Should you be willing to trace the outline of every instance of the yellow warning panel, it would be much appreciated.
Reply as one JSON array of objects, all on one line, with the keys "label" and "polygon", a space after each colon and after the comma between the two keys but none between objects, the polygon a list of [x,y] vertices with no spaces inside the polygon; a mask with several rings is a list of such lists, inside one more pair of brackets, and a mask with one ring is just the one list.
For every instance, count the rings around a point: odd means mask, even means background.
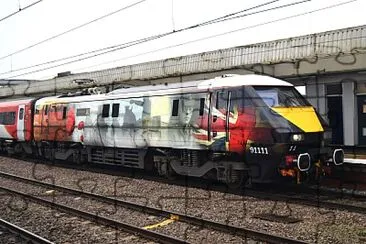
[{"label": "yellow warning panel", "polygon": [[319,120],[313,107],[292,107],[288,108],[282,107],[272,107],[272,111],[273,110],[305,132],[322,132],[323,128]]},{"label": "yellow warning panel", "polygon": [[147,229],[147,230],[165,226],[175,221],[179,220],[179,217],[175,215],[171,215],[169,219],[164,220],[161,222],[151,225],[150,225],[143,227],[143,229]]}]

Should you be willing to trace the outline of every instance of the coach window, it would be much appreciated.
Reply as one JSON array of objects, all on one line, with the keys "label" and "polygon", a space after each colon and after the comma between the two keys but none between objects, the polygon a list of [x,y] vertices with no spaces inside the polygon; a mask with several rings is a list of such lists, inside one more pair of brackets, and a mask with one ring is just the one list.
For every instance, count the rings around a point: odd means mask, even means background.
[{"label": "coach window", "polygon": [[173,100],[172,117],[173,116],[178,116],[179,101],[180,100]]},{"label": "coach window", "polygon": [[40,110],[40,106],[38,104],[35,108],[35,114],[39,114]]},{"label": "coach window", "polygon": [[65,105],[63,108],[63,114],[62,118],[65,119],[66,119],[67,112],[67,108]]},{"label": "coach window", "polygon": [[227,93],[229,92],[222,90],[224,91],[220,91],[216,92],[216,95],[215,108],[219,110],[225,108],[226,108],[227,104]]},{"label": "coach window", "polygon": [[15,122],[15,112],[3,112],[1,113],[0,114],[0,124],[5,125],[13,125]]},{"label": "coach window", "polygon": [[3,124],[13,125],[15,123],[15,119],[16,117],[15,112],[9,112],[5,115],[7,115],[5,118],[5,123]]},{"label": "coach window", "polygon": [[118,117],[119,113],[119,108],[120,104],[113,104],[112,107],[112,117]]},{"label": "coach window", "polygon": [[240,110],[248,106],[251,106],[252,104],[251,100],[247,97],[245,95],[244,88],[240,89],[234,90],[231,90],[231,97],[230,108],[230,112],[234,113],[237,112],[238,108]]},{"label": "coach window", "polygon": [[45,105],[44,110],[44,114],[47,115],[48,113],[48,105]]},{"label": "coach window", "polygon": [[199,116],[201,116],[205,113],[204,112],[205,98],[200,98],[200,105],[199,112]]},{"label": "coach window", "polygon": [[22,107],[19,112],[19,120],[22,120],[24,115],[24,110]]},{"label": "coach window", "polygon": [[89,116],[90,114],[90,109],[88,108],[79,108],[81,109],[77,109],[76,114],[76,116]]},{"label": "coach window", "polygon": [[109,104],[105,104],[103,105],[102,114],[103,119],[104,118],[109,117],[110,104],[109,106]]}]

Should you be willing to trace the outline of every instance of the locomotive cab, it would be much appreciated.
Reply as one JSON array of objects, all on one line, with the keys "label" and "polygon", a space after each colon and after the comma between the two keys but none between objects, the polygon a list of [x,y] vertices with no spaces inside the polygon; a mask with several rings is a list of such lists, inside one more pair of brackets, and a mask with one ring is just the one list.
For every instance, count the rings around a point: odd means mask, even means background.
[{"label": "locomotive cab", "polygon": [[[225,161],[221,165],[214,163],[212,167],[216,168],[218,180],[228,183],[235,182],[239,175],[248,175],[252,182],[261,183],[270,182],[289,177],[294,179],[299,183],[306,179],[315,179],[324,173],[324,166],[343,164],[343,149],[333,149],[325,145],[325,141],[329,134],[325,132],[327,125],[312,106],[291,84],[271,77],[255,76],[246,76],[252,82],[245,84],[242,76],[226,76],[221,78],[220,82],[226,78],[228,82],[222,86],[213,87],[207,97],[205,111],[201,117],[192,116],[192,126],[199,129],[194,135],[205,150],[212,152],[213,158],[219,154],[218,161]],[[187,169],[175,167],[173,163],[173,168],[179,174]]]},{"label": "locomotive cab", "polygon": [[[301,95],[293,86],[253,86],[252,97],[256,106],[258,117],[257,126],[253,129],[253,133],[260,129],[266,128],[270,128],[272,137],[260,138],[249,143],[247,153],[246,162],[258,162],[254,170],[260,168],[260,172],[253,174],[252,180],[261,182],[270,180],[278,176],[296,178],[298,183],[306,179],[312,179],[317,178],[324,173],[324,166],[331,164],[335,165],[339,165],[343,163],[344,155],[342,149],[332,149],[326,145],[325,141],[330,134],[326,131],[327,125],[316,111]],[[257,174],[257,179],[253,176]]]}]

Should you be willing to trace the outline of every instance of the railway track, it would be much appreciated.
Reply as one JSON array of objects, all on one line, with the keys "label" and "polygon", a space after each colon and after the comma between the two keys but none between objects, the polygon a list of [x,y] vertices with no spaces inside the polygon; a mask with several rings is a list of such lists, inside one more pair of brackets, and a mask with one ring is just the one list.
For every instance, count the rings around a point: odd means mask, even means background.
[{"label": "railway track", "polygon": [[334,210],[344,210],[357,213],[366,214],[366,207],[358,205],[347,204],[340,202],[334,202],[337,201],[341,201],[345,199],[345,198],[338,199],[333,196],[329,197],[330,196],[324,196],[318,195],[315,197],[313,195],[301,193],[297,193],[293,192],[292,195],[281,193],[271,193],[267,191],[259,190],[254,190],[250,189],[245,191],[245,195],[263,199],[265,200],[284,201],[290,203],[305,205],[313,207],[333,209]]},{"label": "railway track", "polygon": [[[278,236],[269,233],[246,228],[238,227],[197,217],[171,211],[164,210],[143,205],[131,202],[108,197],[92,193],[85,192],[57,185],[47,183],[2,172],[0,172],[0,176],[9,179],[43,187],[50,189],[100,201],[114,206],[118,206],[138,211],[140,212],[177,220],[188,224],[225,233],[268,243],[307,243],[299,240]],[[186,243],[186,241],[173,237],[139,227],[117,221],[73,208],[51,201],[50,201],[18,191],[0,186],[0,189],[44,205],[66,212],[71,213],[80,217],[105,225],[117,227],[121,230],[138,235],[144,238],[163,243]]]},{"label": "railway track", "polygon": [[50,241],[27,230],[11,223],[2,219],[0,219],[0,226],[6,229],[10,232],[18,236],[19,236],[28,243],[39,244],[52,244],[54,243]]},{"label": "railway track", "polygon": [[[75,164],[71,162],[55,160],[51,161],[46,159],[34,158],[31,157],[26,159],[22,157],[12,156],[0,154],[3,157],[8,157],[14,159],[14,158],[37,164],[51,165],[55,167],[67,168],[71,169],[94,172],[95,173],[103,173],[117,176],[134,177],[161,182],[169,184],[174,184],[183,186],[187,186],[187,178],[183,176],[179,176],[173,182],[170,180],[152,173],[147,172],[143,170],[133,168],[123,167],[118,165],[106,164],[95,164],[91,163],[85,164]],[[359,177],[353,179],[348,178],[342,179],[338,179],[339,184],[335,187],[331,187],[324,184],[319,187],[319,185],[311,185],[307,186],[291,184],[285,184],[285,186],[281,183],[271,184],[271,187],[277,189],[277,191],[316,194],[330,195],[336,197],[349,197],[361,199],[366,199],[366,191],[361,192],[357,190],[357,184],[366,184],[366,176],[364,182],[359,182]],[[214,190],[234,194],[239,194],[248,192],[253,189],[257,190],[257,187],[248,187],[242,188],[240,193],[238,189],[228,189],[227,185],[216,181],[210,181],[200,178],[189,177],[189,181],[188,186],[202,188],[206,188],[207,183],[214,187],[210,190]],[[346,185],[353,185],[353,189],[341,188]],[[351,166],[342,166],[346,168]],[[267,186],[269,184],[263,184]]]},{"label": "railway track", "polygon": [[[274,189],[271,193],[267,188],[259,187],[245,187],[239,191],[234,189],[228,189],[225,185],[215,182],[213,182],[211,190],[240,195],[250,196],[265,200],[284,201],[291,203],[300,204],[315,207],[330,208],[328,209],[343,210],[364,214],[366,213],[366,208],[359,205],[346,204],[332,201],[332,200],[355,199],[366,202],[366,194],[352,190],[338,189],[314,185],[306,186],[274,184],[270,186]],[[115,170],[115,166],[110,166],[111,169],[105,167],[101,168],[97,164],[87,168],[87,170],[98,173],[103,173],[115,175],[120,175],[130,177],[139,177],[147,179],[171,184],[172,182],[166,179],[153,175],[147,175],[146,172],[136,171],[125,168],[125,171]],[[191,187],[203,188],[201,179],[189,178],[189,182],[185,179],[180,178],[174,181],[174,184]],[[79,170],[86,170],[82,165],[66,164],[59,164],[58,162],[54,162],[56,167],[64,167]],[[0,176],[5,176],[6,173],[0,172]],[[48,160],[41,163],[49,164]],[[80,194],[76,193],[68,192],[74,194]],[[90,198],[92,196],[85,196]],[[168,215],[161,215],[166,217]]]},{"label": "railway track", "polygon": [[137,235],[144,238],[161,243],[170,243],[179,244],[186,243],[186,241],[177,238],[152,231],[136,226],[121,222],[84,211],[69,207],[65,205],[57,203],[30,195],[22,192],[0,186],[0,190],[2,190],[39,204],[64,212],[98,223],[103,225],[110,226],[134,235]]},{"label": "railway track", "polygon": [[[192,177],[187,178],[185,177],[178,177],[173,182],[170,180],[142,170],[131,168],[122,167],[117,165],[87,164],[77,165],[73,163],[65,163],[65,161],[58,161],[56,160],[51,162],[45,159],[27,158],[26,161],[37,164],[39,163],[56,167],[66,168],[97,173],[101,173],[118,176],[141,178],[148,180],[156,181],[168,184],[173,184],[183,186],[193,187],[206,189],[208,185],[210,190],[239,195],[248,194],[252,193],[260,198],[260,194],[254,194],[255,191],[259,191],[268,193],[268,190],[261,187],[252,186],[243,188],[239,190],[237,189],[231,189],[222,183],[214,181],[209,181]],[[323,185],[311,185],[307,186],[288,184],[271,184],[271,188],[275,190],[276,194],[280,193],[297,194],[304,194],[304,193],[318,197],[320,195],[328,197],[341,198],[354,198],[366,201],[366,192],[362,192],[352,189],[340,188],[346,184],[352,184],[356,186],[357,182],[344,181],[336,188]],[[26,160],[21,158],[20,158],[15,157],[20,160]],[[268,187],[267,183],[264,187]],[[5,155],[1,156],[10,157]]]}]

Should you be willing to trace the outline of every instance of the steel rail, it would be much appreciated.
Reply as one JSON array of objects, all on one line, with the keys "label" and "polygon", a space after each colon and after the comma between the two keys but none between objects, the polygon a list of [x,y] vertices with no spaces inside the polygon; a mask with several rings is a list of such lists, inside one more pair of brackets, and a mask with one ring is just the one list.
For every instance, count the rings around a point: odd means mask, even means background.
[{"label": "steel rail", "polygon": [[340,188],[335,188],[330,186],[313,184],[305,186],[299,185],[292,185],[285,184],[284,188],[285,187],[289,189],[288,190],[290,193],[292,191],[298,193],[321,194],[325,194],[329,196],[333,196],[337,197],[337,196],[354,198],[366,200],[366,194],[365,194],[361,191],[359,191],[354,189]]},{"label": "steel rail", "polygon": [[149,240],[156,241],[160,243],[172,244],[180,244],[187,243],[186,241],[170,236],[160,233],[144,229],[144,228],[132,225],[122,222],[116,221],[112,219],[87,212],[73,208],[69,207],[65,205],[39,198],[25,193],[0,186],[0,190],[2,190],[10,193],[24,198],[36,203],[64,212],[69,213],[82,218],[87,219],[93,222],[121,230],[128,233],[142,237]]},{"label": "steel rail", "polygon": [[[0,177],[4,177],[20,181],[27,183],[28,182],[45,187],[47,187],[72,194],[89,198],[111,204],[151,214],[158,215],[164,217],[168,217],[172,215],[180,217],[182,214],[177,213],[172,211],[167,211],[139,204],[124,200],[120,200],[115,198],[108,197],[101,195],[77,190],[70,188],[48,183],[35,180],[3,172],[0,171]],[[366,207],[359,206],[355,205],[345,204],[327,201],[322,200],[318,198],[306,198],[302,197],[285,195],[276,193],[270,193],[262,191],[246,190],[245,192],[247,196],[259,197],[263,199],[274,200],[286,201],[291,203],[307,205],[309,206],[327,208],[339,210],[345,210],[358,213],[365,214],[366,212]],[[182,221],[186,219],[182,217]]]},{"label": "steel rail", "polygon": [[289,203],[305,205],[313,207],[322,208],[327,208],[337,210],[344,210],[357,213],[366,214],[366,207],[359,206],[355,205],[341,203],[322,200],[313,196],[307,196],[311,198],[295,196],[286,195],[277,193],[269,193],[264,191],[260,191],[246,190],[246,195],[249,196],[256,197],[267,200],[272,200],[285,201]]},{"label": "steel rail", "polygon": [[41,186],[50,188],[54,190],[66,192],[72,194],[89,198],[118,206],[127,208],[145,213],[151,214],[168,218],[173,217],[179,221],[198,226],[202,228],[206,228],[230,234],[243,237],[276,244],[279,243],[295,244],[306,243],[306,242],[297,240],[268,233],[268,232],[259,231],[248,228],[239,227],[232,225],[213,221],[188,215],[172,211],[165,210],[147,206],[129,201],[121,200],[93,193],[90,193],[52,184],[43,182],[6,173],[0,171],[0,176],[38,185]]},{"label": "steel rail", "polygon": [[[314,185],[308,186],[302,186],[276,183],[270,186],[280,189],[281,193],[285,191],[291,193],[302,193],[317,194],[317,196],[320,194],[325,194],[337,197],[337,196],[354,198],[366,200],[366,193],[360,193],[354,190],[342,189],[338,189],[325,186]],[[63,168],[86,171],[90,172],[108,174],[116,176],[120,176],[119,174],[115,174],[115,171],[103,168],[99,168],[100,164],[95,164],[89,168],[85,168],[79,165],[71,164],[57,163],[55,160],[52,165],[54,167]],[[220,191],[225,193],[229,193],[237,195],[241,195],[246,194],[251,191],[263,191],[263,189],[257,189],[253,186],[246,186],[240,189],[231,189],[223,186],[223,187],[215,186],[217,187],[210,190],[215,190]],[[143,177],[146,179],[157,181],[165,183],[186,186],[186,182],[179,179],[173,183],[168,180],[163,178],[145,174],[145,172],[133,171],[133,177],[134,176]],[[24,159],[17,157],[11,157],[7,155],[0,155],[0,156],[4,157],[8,157],[14,159],[22,160],[26,162],[31,162],[36,164],[42,162],[42,164],[49,165],[50,160],[42,159],[38,159],[30,158]],[[121,166],[110,164],[104,164],[104,166],[114,166],[119,167]],[[124,170],[136,170],[133,168],[124,167]],[[194,187],[201,187],[201,184],[195,183]],[[126,174],[125,177],[131,177],[132,174]],[[196,180],[193,176],[192,181]],[[266,190],[266,194],[269,192]]]},{"label": "steel rail", "polygon": [[52,244],[55,242],[52,242],[46,239],[27,230],[11,223],[2,219],[0,219],[0,225],[12,233],[18,235],[29,243],[40,244]]}]

